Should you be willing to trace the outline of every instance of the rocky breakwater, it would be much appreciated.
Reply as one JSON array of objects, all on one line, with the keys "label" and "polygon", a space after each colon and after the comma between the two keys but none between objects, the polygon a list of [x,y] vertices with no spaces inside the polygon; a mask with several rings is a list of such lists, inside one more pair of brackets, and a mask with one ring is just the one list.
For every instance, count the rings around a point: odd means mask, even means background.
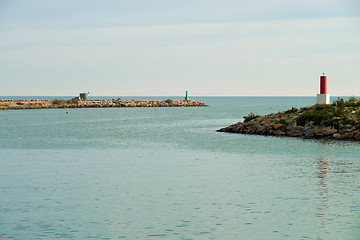
[{"label": "rocky breakwater", "polygon": [[165,100],[144,101],[115,99],[113,100],[79,100],[76,98],[68,100],[58,100],[60,99],[50,100],[35,99],[25,100],[16,100],[0,99],[0,110],[30,109],[36,109],[59,108],[98,108],[131,107],[196,107],[207,106],[202,102],[191,100],[173,100],[169,99]]},{"label": "rocky breakwater", "polygon": [[263,116],[259,116],[251,113],[247,116],[244,116],[244,121],[236,123],[230,126],[217,130],[219,132],[226,132],[248,134],[252,134],[272,136],[281,136],[307,138],[322,139],[330,139],[349,140],[360,141],[360,100],[353,97],[346,101],[339,99],[330,105],[316,105],[299,109],[293,108],[289,110]]}]

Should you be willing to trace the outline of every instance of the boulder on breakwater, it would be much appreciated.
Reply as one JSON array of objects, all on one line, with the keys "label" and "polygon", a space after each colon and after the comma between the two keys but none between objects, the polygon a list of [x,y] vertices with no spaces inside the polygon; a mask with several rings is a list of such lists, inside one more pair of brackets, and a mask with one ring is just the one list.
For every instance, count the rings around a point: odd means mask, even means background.
[{"label": "boulder on breakwater", "polygon": [[196,107],[207,106],[202,102],[191,100],[173,100],[169,99],[165,100],[153,100],[155,101],[148,100],[144,101],[130,100],[124,100],[120,99],[114,100],[80,100],[75,98],[68,100],[63,100],[59,99],[51,100],[36,99],[22,100],[0,99],[0,110],[28,109],[39,109],[62,108],[103,108],[126,107]]},{"label": "boulder on breakwater", "polygon": [[349,140],[360,141],[360,99],[352,97],[347,102],[342,99],[339,99],[330,105],[315,105],[298,109],[294,108],[284,111],[263,116],[259,116],[251,113],[247,116],[244,116],[244,121],[236,123],[227,127],[217,130],[219,132],[224,132],[248,134],[253,134],[271,136],[281,136],[307,138],[322,139],[330,139]]}]

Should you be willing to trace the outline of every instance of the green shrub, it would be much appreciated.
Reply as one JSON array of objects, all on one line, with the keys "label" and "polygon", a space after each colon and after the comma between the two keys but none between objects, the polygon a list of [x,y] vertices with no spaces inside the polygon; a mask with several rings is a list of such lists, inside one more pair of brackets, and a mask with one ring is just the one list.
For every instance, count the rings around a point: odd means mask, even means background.
[{"label": "green shrub", "polygon": [[285,125],[289,125],[287,124],[285,119],[282,119],[278,122]]},{"label": "green shrub", "polygon": [[314,123],[314,125],[320,125],[324,124],[329,120],[333,118],[332,114],[326,109],[318,110],[314,109],[303,113],[296,119],[297,125],[303,126],[307,123],[313,121]]},{"label": "green shrub", "polygon": [[355,98],[357,97],[351,96],[353,97],[350,97],[348,101],[345,102],[345,106],[353,107],[357,107],[360,106],[360,99]]},{"label": "green shrub", "polygon": [[66,101],[61,99],[62,100],[60,100],[56,98],[53,100],[53,104],[56,105],[64,105]]},{"label": "green shrub", "polygon": [[334,127],[335,129],[339,129],[340,127],[340,119],[336,118],[332,118],[334,119],[330,119],[323,124],[328,127],[331,126],[329,127]]},{"label": "green shrub", "polygon": [[338,107],[343,108],[345,106],[345,102],[343,98],[339,98],[339,96],[337,101],[336,99],[333,103],[333,105]]},{"label": "green shrub", "polygon": [[321,111],[324,110],[328,111],[332,111],[336,108],[335,107],[331,105],[321,104],[316,104],[314,109],[317,111]]},{"label": "green shrub", "polygon": [[292,108],[284,112],[287,114],[295,113],[299,110],[296,108],[292,107]]},{"label": "green shrub", "polygon": [[171,105],[175,102],[172,101],[174,100],[168,99],[164,101],[170,105]]},{"label": "green shrub", "polygon": [[255,113],[250,112],[247,116],[243,116],[244,120],[244,122],[247,122],[256,118],[260,116],[258,115],[253,114]]},{"label": "green shrub", "polygon": [[79,103],[79,99],[77,98],[73,98],[69,100],[66,102],[69,104],[78,104]]},{"label": "green shrub", "polygon": [[348,102],[356,102],[358,99],[355,97],[353,96],[349,98]]},{"label": "green shrub", "polygon": [[334,101],[333,105],[317,105],[314,107],[308,109],[308,111],[304,112],[297,117],[296,121],[298,125],[303,126],[312,121],[316,125],[320,126],[321,125],[329,126],[333,127],[337,129],[339,128],[341,124],[344,125],[348,124],[352,125],[356,124],[349,114],[344,109],[344,107],[348,103],[339,98],[338,100]]}]

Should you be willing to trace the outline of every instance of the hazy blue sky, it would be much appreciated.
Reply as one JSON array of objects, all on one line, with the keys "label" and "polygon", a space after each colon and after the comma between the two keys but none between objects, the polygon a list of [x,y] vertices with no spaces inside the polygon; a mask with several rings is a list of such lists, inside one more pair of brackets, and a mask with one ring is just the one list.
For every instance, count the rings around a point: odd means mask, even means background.
[{"label": "hazy blue sky", "polygon": [[328,77],[330,94],[343,96],[360,95],[360,0],[304,0],[300,1],[282,0],[112,0],[102,1],[80,0],[0,0],[0,95],[64,95],[75,96],[81,91],[90,91],[91,95],[104,96],[160,96],[183,95],[186,89],[194,96],[312,96],[319,92],[319,77],[324,71]]}]

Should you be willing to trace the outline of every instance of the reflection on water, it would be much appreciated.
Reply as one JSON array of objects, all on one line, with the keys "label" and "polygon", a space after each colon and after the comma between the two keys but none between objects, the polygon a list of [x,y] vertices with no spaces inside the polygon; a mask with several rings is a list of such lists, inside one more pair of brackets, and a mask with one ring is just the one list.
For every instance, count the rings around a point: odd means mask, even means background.
[{"label": "reflection on water", "polygon": [[327,221],[325,218],[327,214],[329,197],[328,179],[328,175],[330,171],[330,163],[327,157],[321,157],[317,159],[319,163],[318,170],[319,168],[318,176],[320,180],[320,193],[321,203],[322,203],[320,207],[318,207],[319,212],[318,216],[324,218],[321,222],[322,224],[322,228],[326,229],[327,225]]}]

